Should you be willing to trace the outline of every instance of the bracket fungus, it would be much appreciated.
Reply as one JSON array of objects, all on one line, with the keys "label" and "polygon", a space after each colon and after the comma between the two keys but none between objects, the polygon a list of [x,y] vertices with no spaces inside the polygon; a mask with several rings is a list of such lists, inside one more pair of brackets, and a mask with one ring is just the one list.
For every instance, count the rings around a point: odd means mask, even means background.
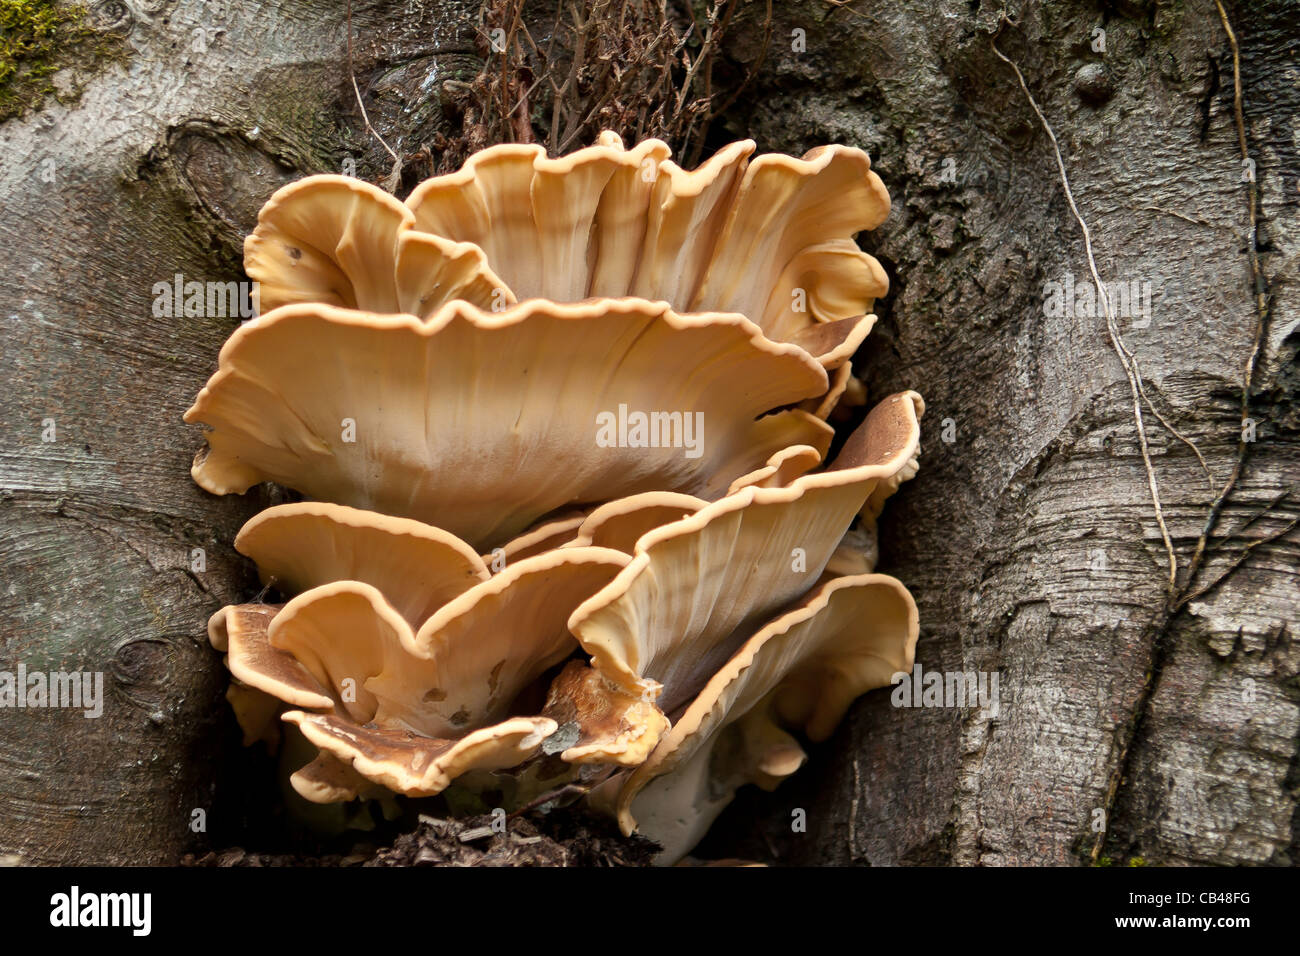
[{"label": "bracket fungus", "polygon": [[919,419],[924,407],[918,394],[909,392],[891,397],[874,408],[827,471],[801,475],[782,487],[747,486],[689,515],[646,533],[636,542],[634,558],[612,582],[577,608],[567,623],[608,684],[628,695],[652,699],[662,696],[666,713],[688,700],[737,648],[733,635],[808,591],[818,580],[855,516],[866,507],[878,508],[897,485],[892,480],[913,466],[919,450]]},{"label": "bracket fungus", "polygon": [[882,574],[831,577],[795,608],[773,620],[748,638],[700,690],[647,760],[617,779],[617,815],[625,834],[635,831],[640,816],[643,830],[663,846],[665,856],[675,859],[691,849],[741,784],[754,783],[769,791],[803,764],[806,754],[786,728],[800,728],[813,743],[827,739],[854,699],[868,690],[888,685],[892,674],[911,670],[918,629],[916,605],[900,581]]},{"label": "bracket fungus", "polygon": [[663,863],[687,854],[741,783],[773,788],[806,759],[797,736],[825,740],[856,697],[910,667],[917,635],[916,607],[900,582],[875,572],[875,522],[887,497],[916,472],[923,401],[914,391],[892,395],[869,412],[828,466],[832,412],[864,401],[849,361],[873,327],[872,303],[889,289],[885,272],[852,238],[885,220],[890,198],[862,150],[828,145],[798,158],[754,154],[752,141],[730,144],[693,171],[677,167],[666,144],[650,139],[630,149],[608,132],[592,146],[555,159],[536,146],[505,144],[480,151],[457,172],[424,181],[404,202],[351,177],[310,176],[275,193],[245,243],[245,271],[260,284],[260,315],[236,330],[221,351],[217,369],[184,418],[209,429],[191,475],[207,492],[230,495],[272,481],[307,499],[269,508],[248,521],[234,542],[284,602],[230,605],[212,615],[208,634],[233,676],[229,697],[248,743],[276,740],[277,719],[316,755],[289,779],[312,802],[431,797],[490,778],[590,782],[590,802],[661,843]]},{"label": "bracket fungus", "polygon": [[458,299],[493,310],[533,297],[568,304],[592,298],[632,297],[667,302],[682,313],[740,313],[775,341],[800,342],[830,369],[844,363],[869,332],[873,301],[888,292],[888,277],[878,261],[857,248],[852,235],[881,225],[890,210],[889,195],[863,150],[840,146],[818,147],[800,159],[773,153],[752,159],[752,141],[733,143],[692,172],[673,163],[667,145],[651,139],[630,150],[608,131],[595,145],[554,160],[536,145],[504,144],[478,152],[459,171],[424,181],[403,204],[377,187],[338,175],[312,176],[280,189],[262,208],[255,231],[245,240],[245,270],[259,285],[263,311],[290,304],[321,303],[377,313],[405,313],[427,318]]},{"label": "bracket fungus", "polygon": [[194,463],[194,480],[213,494],[241,493],[258,482],[273,481],[312,497],[431,523],[483,547],[499,544],[555,509],[661,488],[717,498],[732,481],[791,444],[827,449],[832,430],[800,409],[776,410],[827,390],[826,371],[798,346],[771,342],[744,316],[720,313],[678,316],[665,304],[636,299],[603,299],[568,305],[535,299],[493,314],[461,301],[450,303],[427,323],[409,315],[381,315],[315,304],[285,306],[245,323],[222,348],[219,368],[185,417],[209,425],[208,452]]}]

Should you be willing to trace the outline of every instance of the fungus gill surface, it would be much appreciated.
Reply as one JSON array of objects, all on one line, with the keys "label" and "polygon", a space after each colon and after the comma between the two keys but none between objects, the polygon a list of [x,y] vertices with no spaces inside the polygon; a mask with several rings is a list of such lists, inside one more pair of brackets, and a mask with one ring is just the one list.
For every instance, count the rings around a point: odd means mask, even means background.
[{"label": "fungus gill surface", "polygon": [[890,198],[862,150],[826,145],[799,158],[754,154],[751,141],[730,144],[694,171],[677,167],[666,144],[650,139],[630,149],[608,132],[595,145],[555,159],[536,146],[505,144],[478,152],[459,171],[423,182],[405,202],[354,178],[312,175],[271,196],[245,243],[245,271],[259,283],[260,315],[237,329],[221,351],[217,369],[184,418],[208,427],[191,475],[209,493],[232,494],[272,481],[305,498],[254,515],[234,541],[283,602],[228,605],[212,615],[208,634],[233,676],[228,697],[249,745],[291,732],[317,755],[289,778],[296,791],[314,803],[473,792],[508,775],[520,800],[558,782],[582,782],[590,804],[663,845],[662,863],[684,857],[743,783],[772,788],[805,762],[799,739],[825,740],[856,697],[910,668],[917,635],[916,607],[901,582],[875,572],[875,522],[887,498],[916,472],[923,401],[914,391],[891,395],[870,411],[828,465],[832,412],[863,401],[849,361],[876,322],[870,307],[889,287],[883,268],[852,239],[887,217]]}]

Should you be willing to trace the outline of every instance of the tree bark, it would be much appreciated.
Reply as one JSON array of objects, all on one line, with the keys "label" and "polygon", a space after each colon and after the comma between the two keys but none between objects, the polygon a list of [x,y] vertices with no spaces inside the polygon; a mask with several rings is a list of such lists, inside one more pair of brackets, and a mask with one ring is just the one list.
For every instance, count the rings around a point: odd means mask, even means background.
[{"label": "tree bark", "polygon": [[[840,142],[867,148],[895,200],[890,221],[863,244],[885,262],[894,286],[859,360],[873,398],[915,387],[928,401],[922,470],[885,512],[882,565],[916,594],[923,624],[917,659],[925,670],[997,673],[999,708],[894,708],[887,690],[867,696],[804,770],[772,794],[743,791],[701,852],[800,863],[1295,863],[1300,826],[1300,653],[1291,640],[1299,600],[1295,534],[1257,545],[1225,582],[1174,611],[1126,376],[1099,314],[1047,314],[1045,282],[1090,282],[1080,229],[1066,203],[1051,146],[1012,71],[993,51],[1000,11],[976,0],[777,4],[770,50],[747,89],[714,129],[715,140],[751,135],[765,152]],[[237,739],[222,694],[226,675],[203,630],[212,610],[256,593],[255,578],[230,545],[241,522],[269,500],[206,496],[187,477],[202,436],[179,421],[239,319],[155,317],[154,283],[240,279],[239,243],[272,190],[306,173],[349,169],[377,181],[392,163],[360,118],[347,68],[345,4],[314,0],[114,0],[91,11],[130,45],[125,63],[73,63],[85,91],[0,125],[0,235],[10,273],[1,291],[0,496],[0,669],[103,671],[107,697],[102,719],[56,709],[0,710],[0,851],[33,863],[165,863],[239,833],[238,799],[217,799]],[[1233,56],[1213,0],[1095,3],[1011,3],[997,46],[1019,65],[1053,129],[1104,280],[1149,283],[1152,313],[1118,320],[1154,408],[1198,447],[1212,474],[1143,407],[1153,469],[1178,562],[1186,569],[1212,500],[1237,460],[1243,371],[1258,318],[1250,268],[1247,198],[1233,106]],[[1226,5],[1240,44],[1245,130],[1260,197],[1257,242],[1270,312],[1250,401],[1256,440],[1215,534],[1230,535],[1184,595],[1224,571],[1249,542],[1283,531],[1298,512],[1294,494],[1246,524],[1297,479],[1297,144],[1292,123],[1300,102],[1291,67],[1296,2]],[[456,86],[476,73],[476,4],[433,0],[354,6],[354,67],[372,125],[401,154],[455,133]],[[760,62],[763,4],[746,6],[725,52],[741,71]],[[793,809],[807,810],[808,832],[791,831]],[[195,809],[218,815],[195,833]]]},{"label": "tree bark", "polygon": [[[1174,614],[1166,609],[1168,565],[1137,440],[1131,393],[1102,317],[1045,315],[1045,282],[1091,282],[1080,229],[1066,203],[1051,146],[1011,69],[993,54],[997,4],[947,2],[783,7],[776,38],[806,29],[807,54],[781,52],[735,125],[777,150],[841,140],[868,148],[896,200],[889,222],[868,240],[895,280],[864,364],[873,396],[915,386],[928,400],[920,475],[886,509],[882,564],[917,595],[922,625],[917,659],[926,670],[998,673],[998,715],[976,708],[894,708],[886,691],[867,696],[808,769],[772,795],[745,794],[713,832],[713,845],[790,862],[897,864],[1297,864],[1300,833],[1300,650],[1292,642],[1299,603],[1295,533],[1256,548],[1231,578]],[[1104,279],[1152,284],[1152,314],[1118,321],[1156,409],[1199,448],[1215,478],[1212,486],[1191,451],[1143,409],[1155,475],[1180,568],[1186,569],[1216,489],[1226,481],[1237,455],[1243,370],[1258,319],[1249,263],[1247,192],[1234,117],[1231,49],[1213,1],[1200,2],[1012,4],[998,47],[1018,63],[1054,131]],[[1296,314],[1297,156],[1292,117],[1299,92],[1288,74],[1298,5],[1263,1],[1226,8],[1239,36],[1246,136],[1261,197],[1258,243],[1272,311],[1250,403],[1257,439],[1215,534],[1242,533],[1208,562],[1197,583],[1212,581],[1249,541],[1282,531],[1297,515]],[[791,832],[791,809],[807,809],[808,833]],[[1248,527],[1246,523],[1284,489],[1293,494]]]},{"label": "tree bark", "polygon": [[[155,282],[241,280],[240,242],[273,189],[309,172],[342,171],[350,159],[361,177],[380,178],[379,148],[361,128],[345,63],[345,5],[321,0],[210,3],[197,0],[126,0],[91,7],[97,26],[123,34],[130,49],[125,65],[72,64],[87,84],[77,103],[47,105],[0,127],[0,239],[8,272],[0,296],[3,393],[0,397],[0,555],[5,581],[0,603],[0,670],[103,672],[106,701],[101,719],[59,709],[5,709],[0,716],[0,850],[28,863],[175,863],[185,851],[242,840],[239,821],[212,816],[220,766],[239,745],[222,691],[228,678],[206,639],[205,620],[217,607],[255,595],[257,583],[231,544],[241,522],[268,503],[264,496],[217,498],[200,491],[187,475],[202,434],[180,422],[239,318],[155,317]],[[429,136],[442,120],[437,101],[415,102],[426,77],[464,75],[475,22],[466,3],[413,1],[407,4],[355,3],[356,58],[376,122],[414,105],[392,141]],[[191,571],[193,549],[203,548],[205,571]]]}]

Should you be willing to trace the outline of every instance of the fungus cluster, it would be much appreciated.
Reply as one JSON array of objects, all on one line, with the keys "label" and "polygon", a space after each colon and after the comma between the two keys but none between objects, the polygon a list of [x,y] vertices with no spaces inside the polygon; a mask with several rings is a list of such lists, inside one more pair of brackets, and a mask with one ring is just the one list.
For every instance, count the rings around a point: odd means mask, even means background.
[{"label": "fungus cluster", "polygon": [[404,202],[353,178],[314,175],[278,191],[245,244],[245,271],[259,283],[261,314],[238,329],[222,349],[218,369],[184,417],[209,429],[191,474],[210,493],[233,494],[272,481],[306,498],[256,514],[234,541],[287,603],[230,605],[212,616],[208,634],[233,675],[229,696],[248,743],[297,732],[319,753],[290,778],[295,791],[317,804],[394,794],[426,798],[449,789],[582,781],[592,802],[662,845],[664,863],[683,857],[743,783],[771,789],[806,760],[797,736],[825,740],[857,696],[910,669],[917,632],[916,605],[898,580],[874,572],[874,525],[886,498],[915,473],[923,402],[915,392],[896,393],[871,410],[829,463],[830,412],[863,391],[848,362],[873,325],[872,302],[888,289],[884,271],[852,238],[884,221],[890,198],[861,150],[831,145],[794,160],[737,142],[689,172],[655,139],[629,149],[608,132],[593,146],[554,160],[536,146],[502,145],[479,152],[458,172],[424,181]]}]

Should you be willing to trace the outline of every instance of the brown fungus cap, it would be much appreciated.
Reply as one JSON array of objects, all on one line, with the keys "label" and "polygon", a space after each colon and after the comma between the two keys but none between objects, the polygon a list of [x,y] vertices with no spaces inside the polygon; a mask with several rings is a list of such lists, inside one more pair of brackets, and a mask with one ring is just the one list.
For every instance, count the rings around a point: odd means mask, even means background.
[{"label": "brown fungus cap", "polygon": [[543,715],[555,720],[558,728],[555,736],[564,744],[560,757],[570,763],[634,767],[643,762],[669,727],[669,721],[654,703],[624,692],[603,677],[600,672],[578,661],[570,661],[552,683]]},{"label": "brown fungus cap", "polygon": [[223,607],[213,614],[208,623],[209,640],[215,649],[226,653],[226,664],[234,678],[251,688],[262,692],[292,706],[316,709],[333,707],[335,702],[326,685],[291,655],[271,645],[268,638],[269,627],[282,606],[253,604]]},{"label": "brown fungus cap", "polygon": [[[672,490],[714,499],[721,496],[735,477],[753,470],[777,450],[796,443],[826,449],[832,431],[822,422],[800,409],[762,413],[827,391],[826,373],[803,349],[769,341],[741,315],[676,315],[665,304],[626,299],[562,305],[536,299],[495,314],[457,301],[426,323],[411,316],[371,314],[317,305],[287,306],[242,325],[222,349],[219,369],[186,414],[186,421],[207,423],[209,448],[197,457],[191,474],[213,494],[241,493],[260,481],[276,481],[313,498],[430,523],[487,550],[559,507],[653,490]],[[656,448],[614,419],[629,412],[665,414]],[[704,424],[694,453],[687,445],[686,418]]]},{"label": "brown fungus cap", "polygon": [[333,581],[350,580],[372,584],[413,627],[418,627],[442,605],[490,576],[486,565],[473,548],[449,532],[415,521],[324,502],[304,502],[275,506],[259,513],[245,524],[234,541],[236,549],[256,563],[262,580],[290,596]]},{"label": "brown fungus cap", "polygon": [[[259,282],[262,310],[295,303],[317,302],[382,313],[403,312],[426,318],[455,297],[492,309],[533,297],[573,303],[589,298],[633,296],[664,301],[683,312],[735,311],[750,316],[773,340],[788,341],[815,324],[865,318],[889,284],[880,263],[854,245],[853,234],[878,226],[889,213],[889,196],[863,151],[843,146],[819,147],[800,159],[775,154],[750,159],[755,144],[747,140],[731,144],[691,172],[671,161],[667,145],[650,139],[628,150],[616,134],[605,132],[594,145],[554,159],[537,145],[503,144],[475,153],[459,171],[426,180],[402,203],[373,186],[342,176],[312,176],[279,190],[262,209],[256,229],[245,242],[245,270]],[[828,368],[842,363],[851,349],[843,341],[839,353],[815,353]]]},{"label": "brown fungus cap", "polygon": [[[350,799],[366,791],[359,778],[412,796],[436,793],[462,772],[508,768],[534,755],[559,725],[548,716],[512,716],[510,709],[522,690],[578,648],[565,623],[574,606],[608,582],[630,559],[627,554],[603,548],[564,548],[513,562],[502,572],[469,588],[439,608],[416,631],[375,586],[357,581],[334,581],[303,592],[283,607],[252,605],[223,608],[210,621],[212,643],[227,653],[228,667],[250,688],[296,709],[282,715],[329,757],[299,770],[290,781],[302,796],[316,802]],[[240,722],[251,740],[265,735],[266,700],[244,700]]]},{"label": "brown fungus cap", "polygon": [[894,479],[915,467],[923,402],[914,392],[892,395],[871,412],[827,471],[802,475],[784,487],[747,487],[688,516],[645,535],[637,543],[632,562],[608,585],[577,608],[568,625],[602,674],[625,693],[655,699],[666,714],[690,698],[735,650],[735,638],[814,586],[858,511],[869,506],[880,492],[898,487]]},{"label": "brown fungus cap", "polygon": [[740,784],[752,782],[771,790],[804,762],[804,751],[788,729],[799,729],[814,743],[827,738],[843,717],[852,701],[866,691],[888,685],[893,674],[911,669],[918,630],[916,604],[900,582],[885,575],[869,574],[829,579],[792,610],[776,618],[751,636],[708,682],[645,761],[625,776],[617,795],[618,820],[625,834],[638,829],[665,847],[662,861],[670,862],[691,849]]}]

